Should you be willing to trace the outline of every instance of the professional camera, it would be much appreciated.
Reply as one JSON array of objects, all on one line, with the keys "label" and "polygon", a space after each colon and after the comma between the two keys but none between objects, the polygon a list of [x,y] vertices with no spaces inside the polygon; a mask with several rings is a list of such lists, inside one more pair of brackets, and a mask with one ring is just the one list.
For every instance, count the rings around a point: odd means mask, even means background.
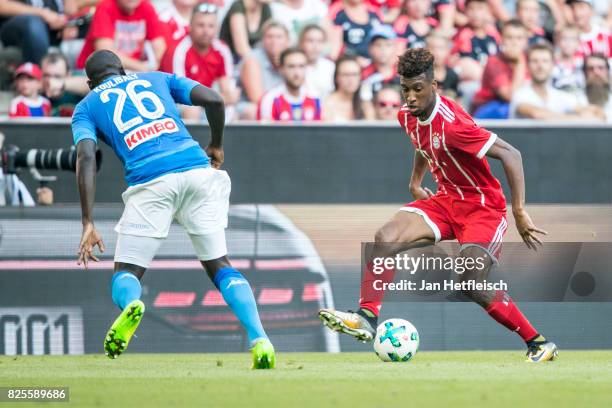
[{"label": "professional camera", "polygon": [[[0,149],[0,163],[4,174],[16,174],[18,168],[24,168],[44,170],[55,170],[76,171],[76,160],[77,154],[76,147],[55,149],[31,149],[22,152],[16,145],[11,145],[6,148]],[[96,152],[96,170],[99,171],[102,161],[102,154],[99,148]]]}]

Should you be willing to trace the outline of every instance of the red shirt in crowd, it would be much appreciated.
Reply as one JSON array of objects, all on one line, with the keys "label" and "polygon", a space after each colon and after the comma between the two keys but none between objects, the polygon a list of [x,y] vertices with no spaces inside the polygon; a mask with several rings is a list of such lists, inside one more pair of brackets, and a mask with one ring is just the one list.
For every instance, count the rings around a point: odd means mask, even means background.
[{"label": "red shirt in crowd", "polygon": [[321,103],[319,98],[311,95],[303,87],[299,97],[291,96],[283,83],[267,92],[260,101],[257,113],[257,119],[261,120],[290,122],[321,121]]},{"label": "red shirt in crowd", "polygon": [[498,98],[496,90],[506,86],[511,86],[513,79],[513,67],[500,55],[496,55],[489,57],[485,66],[482,78],[480,90],[474,95],[472,109],[476,109],[486,103]]},{"label": "red shirt in crowd", "polygon": [[159,13],[159,21],[163,24],[165,32],[164,36],[168,49],[172,48],[186,36],[189,32],[189,22],[182,17],[174,5],[171,4]]},{"label": "red shirt in crowd", "polygon": [[485,37],[477,37],[474,30],[469,27],[464,27],[457,32],[454,39],[454,47],[452,53],[454,54],[458,54],[462,57],[469,57],[484,64],[489,56],[497,54],[498,50],[498,45],[500,41],[500,36],[496,29],[492,27],[485,29]]},{"label": "red shirt in crowd", "polygon": [[9,115],[10,118],[19,117],[42,117],[51,115],[51,104],[49,100],[43,96],[39,96],[34,99],[24,97],[20,95],[12,99],[10,104]]},{"label": "red shirt in crowd", "polygon": [[377,10],[383,9],[392,9],[401,7],[402,1],[403,0],[367,0],[367,2],[372,7]]},{"label": "red shirt in crowd", "polygon": [[164,56],[161,63],[160,70],[165,72],[172,73],[192,79],[200,83],[205,86],[210,87],[218,79],[225,76],[233,74],[233,64],[232,55],[229,47],[219,40],[214,40],[207,50],[203,53],[198,52],[193,46],[190,36],[186,36],[177,45],[173,50],[169,49]]},{"label": "red shirt in crowd", "polygon": [[612,35],[606,30],[595,26],[589,33],[582,33],[580,37],[581,47],[581,51],[583,55],[602,54],[608,58],[612,58]]},{"label": "red shirt in crowd", "polygon": [[153,40],[163,36],[164,28],[160,21],[154,8],[147,0],[143,0],[131,15],[125,14],[118,6],[116,0],[102,0],[97,6],[93,19],[82,50],[76,62],[77,68],[84,68],[87,57],[95,51],[94,44],[96,40],[102,38],[113,39],[115,48],[120,52],[132,58],[141,59],[143,53],[145,40]]}]

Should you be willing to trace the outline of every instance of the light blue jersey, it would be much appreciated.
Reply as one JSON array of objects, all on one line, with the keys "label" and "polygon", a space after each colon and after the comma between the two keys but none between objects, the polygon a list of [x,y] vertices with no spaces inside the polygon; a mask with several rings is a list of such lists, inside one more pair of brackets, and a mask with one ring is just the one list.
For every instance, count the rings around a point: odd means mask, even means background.
[{"label": "light blue jersey", "polygon": [[191,137],[180,117],[176,103],[191,105],[190,93],[198,83],[192,80],[174,75],[158,72],[149,72],[110,77],[90,92],[76,107],[72,120],[72,130],[75,145],[83,139],[101,140],[111,147],[124,165],[126,182],[130,185],[140,184],[149,181],[165,174],[209,166],[209,159],[198,143]]}]

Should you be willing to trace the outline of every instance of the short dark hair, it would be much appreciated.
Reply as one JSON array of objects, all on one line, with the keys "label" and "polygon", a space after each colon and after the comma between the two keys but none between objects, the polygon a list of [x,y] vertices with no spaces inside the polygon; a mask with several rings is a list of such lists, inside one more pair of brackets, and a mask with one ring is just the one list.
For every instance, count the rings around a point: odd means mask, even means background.
[{"label": "short dark hair", "polygon": [[322,33],[325,39],[327,36],[325,31],[320,25],[312,23],[314,24],[309,24],[302,28],[299,35],[299,44],[303,40],[304,36],[309,32],[314,30]]},{"label": "short dark hair", "polygon": [[399,95],[401,100],[401,92],[398,86],[394,84],[390,83],[386,83],[388,84],[383,84],[381,88],[377,90],[377,91],[374,95],[374,100],[377,101],[379,96],[381,92],[387,90],[391,90],[395,92]]},{"label": "short dark hair", "polygon": [[41,68],[44,63],[56,64],[55,63],[59,62],[63,62],[65,65],[67,72],[68,70],[69,72],[70,68],[68,61],[66,57],[63,53],[56,51],[52,51],[48,53],[41,59]]},{"label": "short dark hair", "polygon": [[520,28],[526,30],[527,30],[527,27],[519,20],[515,18],[514,18],[507,21],[502,25],[501,32],[503,34],[507,27]]},{"label": "short dark hair", "polygon": [[597,59],[603,60],[605,63],[608,70],[609,72],[610,70],[610,64],[609,60],[604,54],[600,53],[592,53],[594,54],[586,55],[584,58],[583,67],[583,71],[586,76],[587,68],[587,60],[592,58]]},{"label": "short dark hair", "polygon": [[301,54],[305,56],[304,52],[302,50],[297,47],[289,47],[282,52],[280,56],[280,66],[284,66],[285,61],[288,56],[295,54]]},{"label": "short dark hair", "polygon": [[126,73],[118,56],[110,50],[103,49],[101,50],[97,50],[88,57],[85,64],[85,71],[90,83],[90,88],[92,89],[101,83],[106,78],[113,75],[125,75]]},{"label": "short dark hair", "polygon": [[554,59],[554,49],[552,45],[547,41],[546,40],[542,40],[542,41],[537,42],[528,47],[526,54],[527,55],[527,59],[529,59],[532,53],[538,51],[544,51],[548,52]]},{"label": "short dark hair", "polygon": [[425,74],[426,78],[431,80],[434,76],[433,70],[434,58],[429,49],[423,48],[407,49],[402,56],[399,57],[398,70],[399,75],[406,78],[410,78]]}]

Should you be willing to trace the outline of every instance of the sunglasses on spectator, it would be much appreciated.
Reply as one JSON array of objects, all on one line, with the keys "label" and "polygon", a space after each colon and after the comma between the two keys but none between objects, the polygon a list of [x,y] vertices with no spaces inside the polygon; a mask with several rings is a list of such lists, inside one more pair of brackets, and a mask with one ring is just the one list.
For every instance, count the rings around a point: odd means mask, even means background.
[{"label": "sunglasses on spectator", "polygon": [[218,9],[217,5],[209,3],[200,3],[197,7],[196,5],[195,11],[199,13],[212,14],[216,14],[218,10]]},{"label": "sunglasses on spectator", "polygon": [[379,107],[384,108],[398,108],[400,107],[400,103],[396,102],[383,101],[379,101],[378,104]]}]

